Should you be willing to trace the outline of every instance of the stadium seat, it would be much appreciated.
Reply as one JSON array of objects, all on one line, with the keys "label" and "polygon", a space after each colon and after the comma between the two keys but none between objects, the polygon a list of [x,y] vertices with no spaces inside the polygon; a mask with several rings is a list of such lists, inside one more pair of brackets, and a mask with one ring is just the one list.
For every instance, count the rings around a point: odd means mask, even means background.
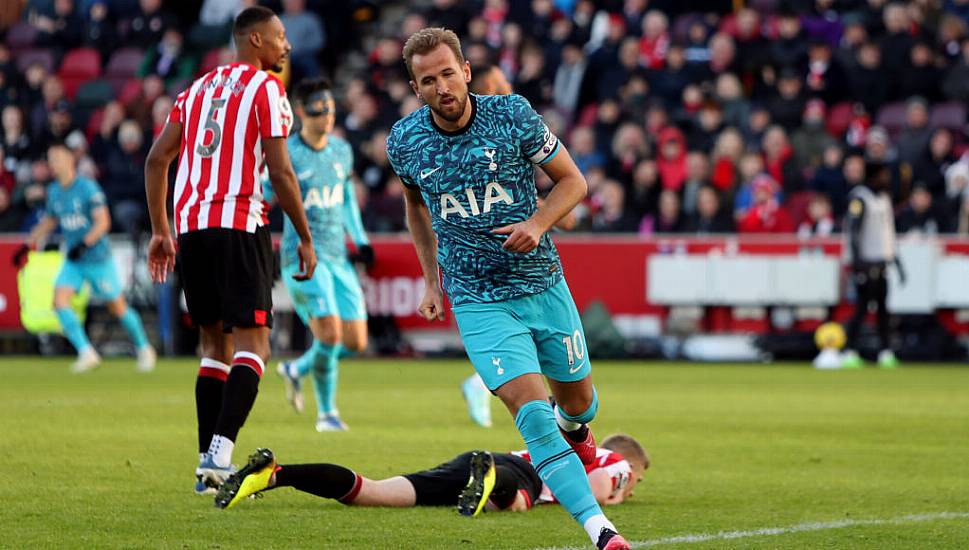
[{"label": "stadium seat", "polygon": [[121,89],[117,94],[117,99],[127,108],[133,101],[139,97],[142,89],[142,80],[137,78],[132,78],[125,82]]},{"label": "stadium seat", "polygon": [[929,124],[933,129],[942,127],[954,130],[960,130],[966,125],[966,108],[961,102],[953,101],[935,105],[931,111]]},{"label": "stadium seat", "polygon": [[906,106],[904,102],[894,102],[882,106],[878,112],[876,119],[876,123],[886,128],[890,135],[894,136],[904,127],[906,119]]},{"label": "stadium seat", "polygon": [[73,99],[78,89],[84,82],[98,78],[101,72],[101,65],[100,56],[96,49],[89,48],[79,48],[70,51],[66,54],[61,64],[58,74],[64,84],[65,92],[69,99]]},{"label": "stadium seat", "polygon": [[37,30],[31,25],[26,22],[22,21],[15,24],[7,31],[6,38],[6,44],[14,53],[33,47],[36,40]]},{"label": "stadium seat", "polygon": [[828,132],[837,139],[841,139],[845,134],[852,118],[853,114],[853,105],[849,102],[841,102],[831,107],[827,116],[826,127]]},{"label": "stadium seat", "polygon": [[54,56],[48,49],[27,49],[19,52],[16,56],[16,65],[19,72],[24,73],[29,66],[35,63],[39,63],[44,66],[45,70],[49,73],[54,69]]},{"label": "stadium seat", "polygon": [[119,90],[127,80],[135,76],[140,65],[144,57],[144,52],[138,48],[131,47],[117,50],[111,57],[105,69],[104,76],[113,82],[111,83]]},{"label": "stadium seat", "polygon": [[110,81],[106,79],[89,80],[81,84],[77,91],[75,98],[75,104],[77,108],[88,111],[101,107],[113,99],[115,95],[115,93]]}]

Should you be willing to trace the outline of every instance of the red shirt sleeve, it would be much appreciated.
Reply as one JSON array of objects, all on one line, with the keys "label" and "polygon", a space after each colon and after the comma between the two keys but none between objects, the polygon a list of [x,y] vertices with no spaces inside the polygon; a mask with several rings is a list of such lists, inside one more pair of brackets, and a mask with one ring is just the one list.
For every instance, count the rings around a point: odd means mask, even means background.
[{"label": "red shirt sleeve", "polygon": [[270,74],[255,97],[256,118],[260,137],[264,138],[287,137],[293,121],[293,114],[284,89],[278,79]]}]

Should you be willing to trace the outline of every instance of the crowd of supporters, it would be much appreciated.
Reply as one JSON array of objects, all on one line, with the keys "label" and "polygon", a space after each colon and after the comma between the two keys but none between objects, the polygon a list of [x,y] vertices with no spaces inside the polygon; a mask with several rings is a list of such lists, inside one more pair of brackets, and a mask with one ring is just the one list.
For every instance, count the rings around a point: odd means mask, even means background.
[{"label": "crowd of supporters", "polygon": [[[398,2],[284,0],[260,3],[278,10],[294,47],[289,78],[323,74],[338,76],[340,107],[338,129],[354,147],[364,221],[370,231],[403,231],[401,188],[389,167],[383,142],[392,123],[419,107],[400,56],[405,37],[426,25],[444,26],[458,32],[472,69],[495,65],[566,143],[589,183],[589,195],[577,212],[577,231],[651,233],[794,233],[823,236],[839,230],[850,187],[861,182],[872,163],[888,164],[900,232],[969,233],[969,164],[966,107],[969,96],[969,0],[751,0],[747,2],[671,0],[505,0]],[[95,177],[106,190],[117,231],[142,232],[146,222],[142,167],[147,146],[162,127],[173,97],[196,76],[231,58],[228,25],[235,13],[255,0],[212,0],[164,3],[160,0],[29,0],[0,45],[0,99],[2,138],[0,145],[0,231],[19,231],[31,226],[41,209],[50,175],[43,157],[48,143],[65,139],[78,156],[81,173]],[[348,50],[369,47],[365,67],[348,63]],[[550,184],[539,172],[540,193]]]}]

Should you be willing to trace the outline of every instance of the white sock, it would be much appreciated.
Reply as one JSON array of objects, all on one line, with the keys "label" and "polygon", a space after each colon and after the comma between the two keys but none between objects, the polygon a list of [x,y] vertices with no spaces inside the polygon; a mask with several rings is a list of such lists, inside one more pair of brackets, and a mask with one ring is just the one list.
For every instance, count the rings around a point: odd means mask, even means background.
[{"label": "white sock", "polygon": [[571,432],[577,430],[582,427],[582,423],[575,422],[564,418],[561,413],[558,404],[554,408],[554,413],[558,426],[563,430],[567,432]]},{"label": "white sock", "polygon": [[583,525],[583,527],[595,546],[597,544],[601,531],[604,527],[610,529],[613,531],[617,531],[614,525],[608,520],[604,514],[599,514],[589,518]]},{"label": "white sock", "polygon": [[214,435],[210,444],[208,453],[211,455],[215,464],[221,467],[228,467],[231,463],[234,446],[234,442],[220,435]]}]

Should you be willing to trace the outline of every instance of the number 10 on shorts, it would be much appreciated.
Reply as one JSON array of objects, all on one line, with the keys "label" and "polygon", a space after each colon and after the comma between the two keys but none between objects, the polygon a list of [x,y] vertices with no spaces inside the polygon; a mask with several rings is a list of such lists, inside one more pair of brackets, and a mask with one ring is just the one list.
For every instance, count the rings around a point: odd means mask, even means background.
[{"label": "number 10 on shorts", "polygon": [[579,330],[575,330],[571,337],[567,336],[561,339],[564,345],[565,345],[568,357],[568,363],[570,367],[575,364],[576,360],[583,360],[585,351],[583,342]]}]

